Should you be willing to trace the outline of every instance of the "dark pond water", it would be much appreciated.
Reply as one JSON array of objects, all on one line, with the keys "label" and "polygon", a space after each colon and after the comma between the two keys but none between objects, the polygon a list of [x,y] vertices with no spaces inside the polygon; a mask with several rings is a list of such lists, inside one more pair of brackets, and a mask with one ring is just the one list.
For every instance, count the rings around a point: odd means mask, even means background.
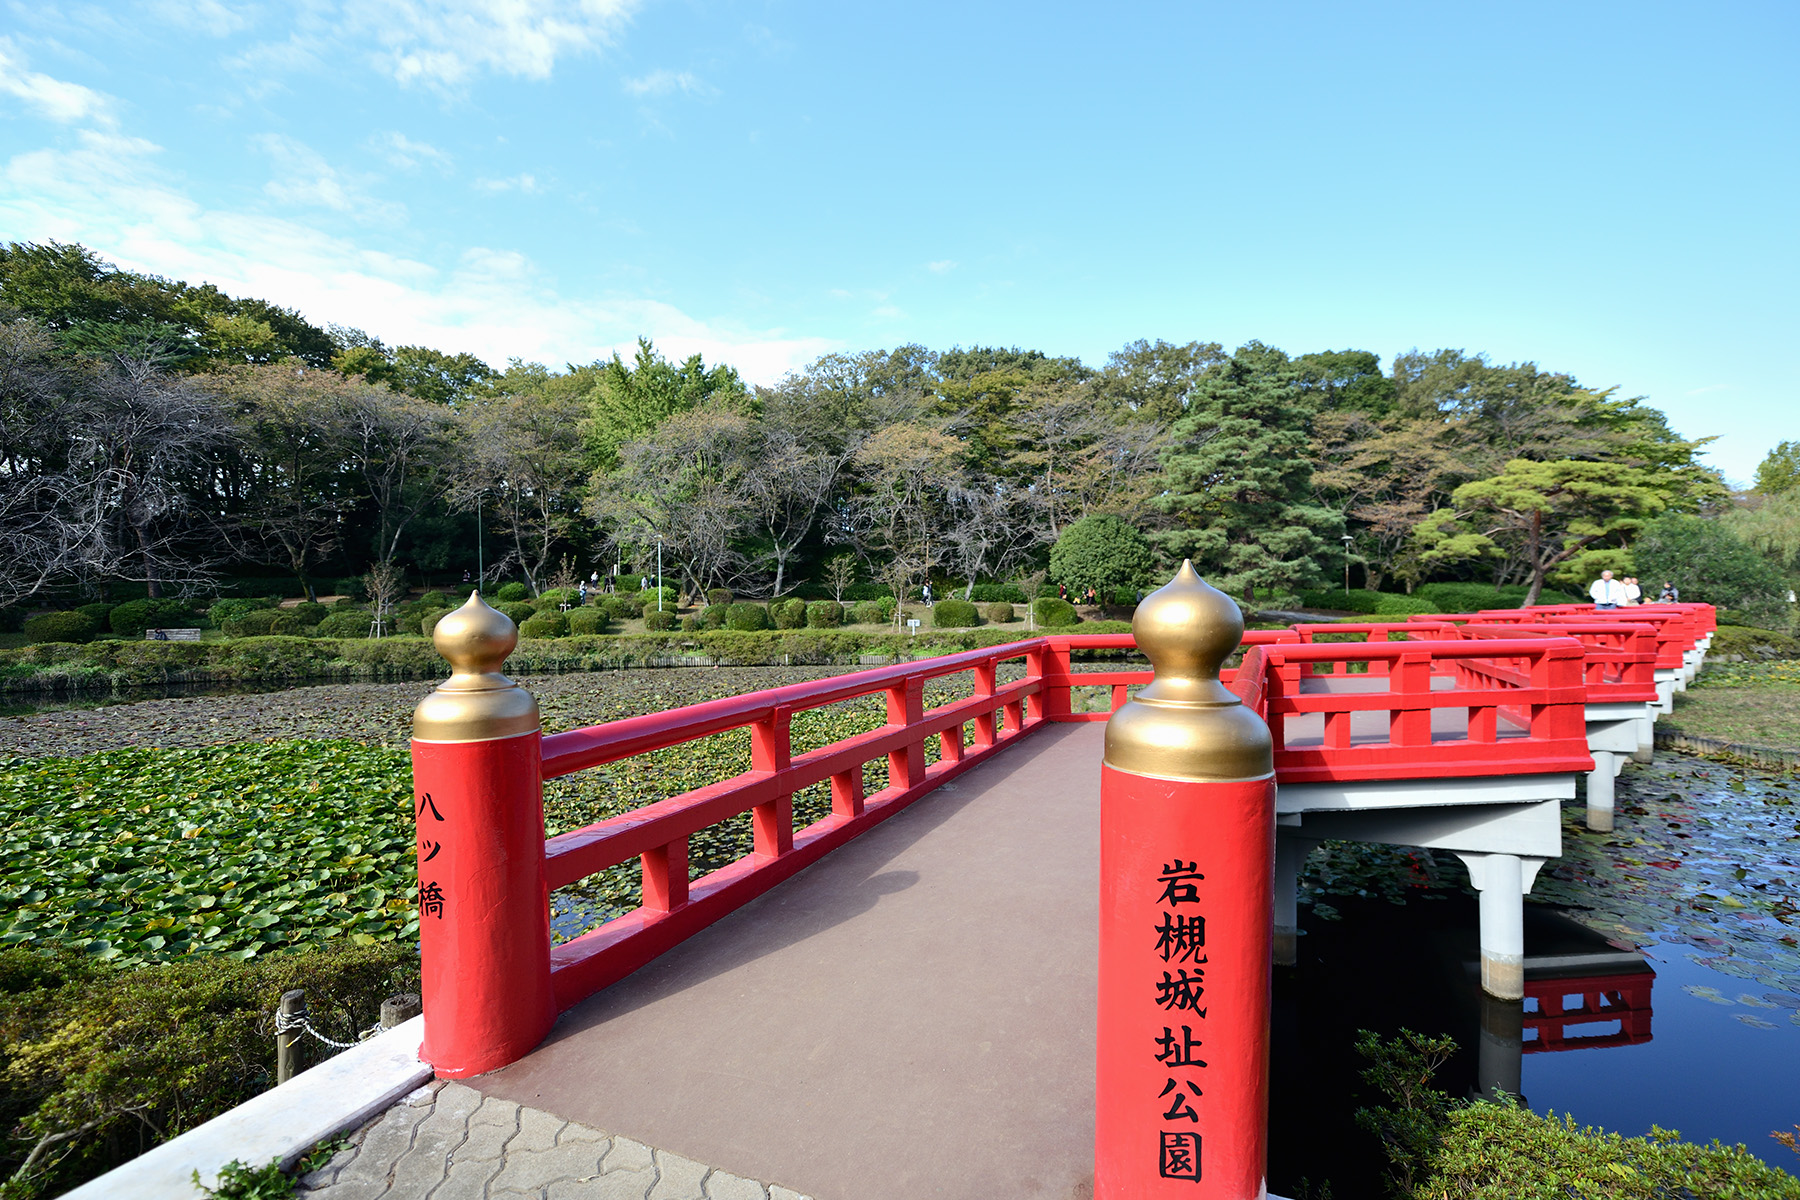
[{"label": "dark pond water", "polygon": [[263,694],[295,690],[295,683],[287,681],[147,685],[106,692],[75,692],[56,694],[17,695],[0,697],[0,718],[29,716],[35,713],[103,708],[161,699]]},{"label": "dark pond water", "polygon": [[[1685,759],[1663,758],[1654,767],[1630,767],[1620,782],[1621,821],[1612,836],[1579,829],[1580,807],[1566,808],[1564,859],[1546,867],[1526,911],[1527,1001],[1508,1006],[1482,996],[1473,965],[1478,952],[1476,900],[1452,882],[1457,870],[1414,872],[1413,887],[1383,887],[1375,874],[1340,876],[1303,916],[1300,962],[1276,973],[1272,1076],[1271,1189],[1297,1197],[1329,1180],[1336,1196],[1382,1195],[1382,1159],[1373,1138],[1354,1125],[1355,1108],[1380,1101],[1360,1081],[1363,1061],[1350,1049],[1360,1028],[1390,1036],[1402,1028],[1454,1037],[1461,1047],[1437,1082],[1453,1096],[1483,1095],[1495,1085],[1516,1091],[1530,1107],[1628,1135],[1675,1128],[1688,1140],[1742,1143],[1767,1162],[1800,1174],[1800,1159],[1768,1135],[1800,1124],[1800,807],[1794,780]],[[1551,1014],[1585,1005],[1587,1014],[1562,1023]]]}]

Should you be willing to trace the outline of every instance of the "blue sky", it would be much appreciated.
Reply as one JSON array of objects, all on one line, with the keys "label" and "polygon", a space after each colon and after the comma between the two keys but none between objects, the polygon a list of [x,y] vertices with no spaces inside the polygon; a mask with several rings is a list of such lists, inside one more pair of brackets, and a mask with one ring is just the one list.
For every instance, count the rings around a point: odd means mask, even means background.
[{"label": "blue sky", "polygon": [[185,0],[90,4],[37,0],[0,11],[0,238],[80,241],[120,264],[262,297],[399,342],[559,364],[588,361],[647,333],[671,354],[698,350],[764,383],[824,352],[894,345],[1019,344],[1099,364],[1135,337],[1395,352],[1452,347],[1541,364],[1652,401],[1685,436],[1720,435],[1711,460],[1741,481],[1777,440],[1800,437],[1794,348],[1800,7],[1791,3],[1649,4],[868,5],[694,0],[303,0],[291,3]]}]

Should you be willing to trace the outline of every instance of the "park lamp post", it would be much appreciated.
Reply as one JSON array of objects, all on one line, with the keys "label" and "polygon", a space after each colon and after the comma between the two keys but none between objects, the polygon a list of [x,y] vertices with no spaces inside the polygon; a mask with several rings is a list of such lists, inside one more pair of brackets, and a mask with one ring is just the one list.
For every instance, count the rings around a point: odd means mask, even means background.
[{"label": "park lamp post", "polygon": [[663,539],[661,533],[655,535],[657,546],[657,581],[658,599],[657,610],[660,614],[663,610],[663,570],[662,561]]},{"label": "park lamp post", "polygon": [[1350,572],[1351,554],[1354,539],[1351,534],[1339,535],[1344,545],[1344,587],[1347,601],[1350,593],[1349,576]]}]

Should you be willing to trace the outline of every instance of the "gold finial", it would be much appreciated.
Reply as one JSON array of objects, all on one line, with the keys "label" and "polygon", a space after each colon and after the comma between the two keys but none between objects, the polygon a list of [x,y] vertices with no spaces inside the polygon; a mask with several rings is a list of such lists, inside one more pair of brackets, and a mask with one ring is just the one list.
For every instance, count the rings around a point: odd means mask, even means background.
[{"label": "gold finial", "polygon": [[1140,602],[1133,619],[1133,634],[1154,668],[1155,680],[1113,715],[1107,724],[1105,761],[1115,768],[1162,778],[1217,781],[1261,779],[1273,774],[1272,745],[1267,725],[1220,682],[1219,668],[1242,640],[1242,613],[1231,599],[1204,582],[1186,560],[1173,580]]},{"label": "gold finial", "polygon": [[491,740],[530,732],[540,727],[536,699],[499,671],[518,642],[517,628],[509,618],[483,602],[478,592],[472,592],[467,604],[440,619],[433,632],[434,648],[452,664],[452,675],[415,708],[413,737],[415,741],[460,742]]}]

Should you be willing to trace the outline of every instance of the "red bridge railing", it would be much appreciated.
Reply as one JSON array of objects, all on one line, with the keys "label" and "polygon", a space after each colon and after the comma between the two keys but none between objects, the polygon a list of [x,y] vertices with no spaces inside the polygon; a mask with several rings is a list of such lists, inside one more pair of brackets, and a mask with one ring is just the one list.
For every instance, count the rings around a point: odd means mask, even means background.
[{"label": "red bridge railing", "polygon": [[[1523,1018],[1523,1029],[1532,1033],[1522,1044],[1525,1054],[1640,1044],[1652,1040],[1654,972],[1641,972],[1576,978],[1528,979],[1525,984],[1526,1011]],[[1594,1032],[1594,1027],[1618,1021],[1618,1029]],[[1567,1003],[1571,996],[1579,997],[1577,1003]]]}]

